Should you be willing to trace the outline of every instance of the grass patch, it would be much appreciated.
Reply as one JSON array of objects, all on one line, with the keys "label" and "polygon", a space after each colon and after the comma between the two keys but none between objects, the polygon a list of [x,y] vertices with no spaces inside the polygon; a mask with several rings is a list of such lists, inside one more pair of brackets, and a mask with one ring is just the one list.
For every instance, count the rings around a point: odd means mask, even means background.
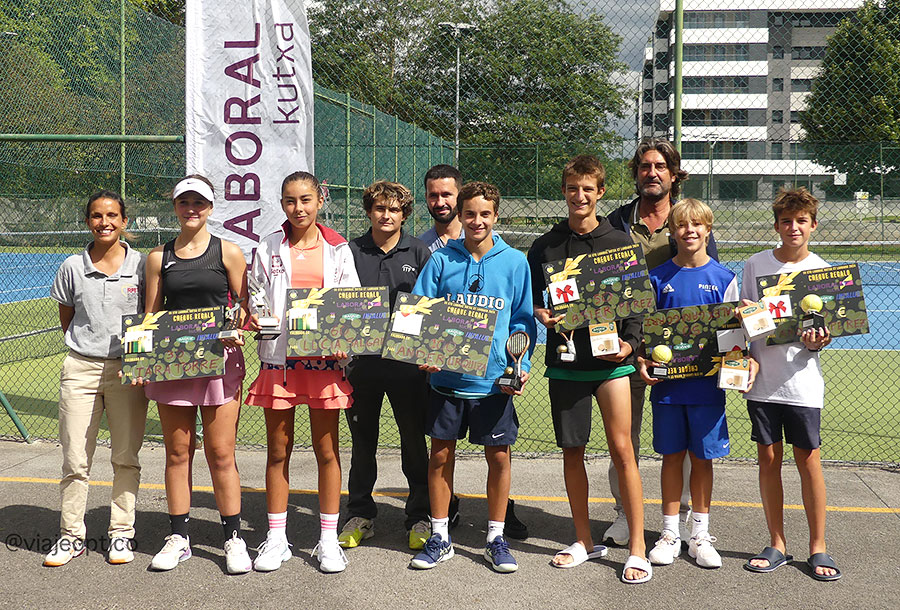
[{"label": "grass patch", "polygon": [[[893,397],[900,393],[900,379],[883,373],[900,367],[900,352],[869,350],[826,350],[822,357],[826,378],[826,406],[822,418],[823,460],[900,462],[900,409]],[[0,366],[0,386],[32,435],[41,438],[57,438],[57,410],[59,373],[64,354],[54,355]],[[536,366],[524,396],[516,401],[521,426],[515,452],[551,453],[557,451],[553,434],[546,380],[543,376],[543,346],[538,346],[535,356]],[[727,415],[732,444],[731,458],[754,458],[756,450],[750,439],[750,427],[744,400],[736,393],[728,392]],[[244,406],[241,416],[238,435],[240,445],[265,446],[265,426],[262,409]],[[381,419],[381,445],[388,447],[399,447],[399,440],[389,406],[385,405]],[[599,411],[595,408],[592,420],[592,432],[587,451],[594,454],[605,453],[607,448]],[[642,433],[642,453],[652,453],[651,410],[646,402]],[[307,447],[309,438],[308,419],[302,412],[296,419],[296,440],[298,445]],[[259,363],[253,344],[244,349],[248,374],[246,386],[258,373]],[[155,406],[151,403],[147,425],[148,438],[161,439],[161,430]],[[11,420],[0,411],[0,436],[19,437]],[[345,422],[341,417],[341,445],[350,446],[350,437]],[[462,441],[459,445],[460,450],[481,452],[481,448]],[[105,419],[101,428],[101,438],[105,440],[108,436]]]}]

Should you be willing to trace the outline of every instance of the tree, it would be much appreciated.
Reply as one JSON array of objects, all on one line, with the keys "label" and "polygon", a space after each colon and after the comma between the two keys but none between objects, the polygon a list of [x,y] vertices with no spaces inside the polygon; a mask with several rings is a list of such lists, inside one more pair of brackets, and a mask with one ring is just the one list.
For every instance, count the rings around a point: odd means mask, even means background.
[{"label": "tree", "polygon": [[815,80],[805,113],[801,113],[801,124],[806,132],[804,144],[812,153],[816,161],[834,170],[848,174],[848,190],[862,189],[877,191],[881,173],[896,176],[900,163],[883,162],[882,147],[884,143],[900,144],[900,0],[868,0],[853,16],[842,21],[829,40],[819,76]]}]

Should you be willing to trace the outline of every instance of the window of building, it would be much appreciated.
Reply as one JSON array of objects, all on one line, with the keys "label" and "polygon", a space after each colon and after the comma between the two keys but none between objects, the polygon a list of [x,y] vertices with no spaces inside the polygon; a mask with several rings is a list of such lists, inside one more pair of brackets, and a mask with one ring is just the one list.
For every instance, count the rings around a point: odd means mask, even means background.
[{"label": "window of building", "polygon": [[690,45],[684,45],[683,61],[749,61],[749,44],[692,44]]},{"label": "window of building", "polygon": [[810,92],[812,88],[813,79],[791,79],[791,89],[793,93],[802,92]]},{"label": "window of building", "polygon": [[744,93],[749,93],[749,77],[731,76],[703,77],[695,76],[693,77],[684,77],[683,82],[683,90],[685,94]]},{"label": "window of building", "polygon": [[683,125],[688,126],[748,126],[748,111],[745,109],[689,109],[683,111]]},{"label": "window of building", "polygon": [[812,153],[806,148],[801,144],[793,142],[790,145],[790,159],[799,159],[803,160],[812,159],[813,157]]},{"label": "window of building", "polygon": [[749,11],[684,11],[684,25],[685,29],[717,28],[745,28],[749,27]]},{"label": "window of building", "polygon": [[671,29],[668,21],[658,21],[656,27],[656,37],[659,39],[664,39],[668,38]]},{"label": "window of building", "polygon": [[770,13],[769,18],[769,22],[770,26],[778,27],[779,26],[783,26],[785,22],[783,13]]},{"label": "window of building", "polygon": [[653,66],[650,62],[646,62],[644,66],[643,73],[643,78],[646,80],[652,80],[654,75],[653,72]]},{"label": "window of building", "polygon": [[669,86],[668,82],[656,84],[654,88],[654,96],[656,100],[667,100],[669,95]]},{"label": "window of building", "polygon": [[653,101],[653,93],[652,89],[644,89],[643,92],[643,102],[649,103]]},{"label": "window of building", "polygon": [[791,27],[800,28],[823,27],[836,27],[843,19],[852,15],[850,12],[775,12],[769,14],[769,24],[773,26],[780,26],[790,23]]},{"label": "window of building", "polygon": [[795,110],[790,110],[790,124],[799,124],[801,121],[801,111]]},{"label": "window of building", "polygon": [[812,193],[812,180],[799,178],[792,180],[777,180],[773,181],[773,197],[777,197],[782,190],[787,190],[799,188],[805,188]]},{"label": "window of building", "polygon": [[783,142],[772,142],[770,145],[770,158],[775,160],[779,160],[783,158]]},{"label": "window of building", "polygon": [[655,56],[655,60],[654,64],[655,68],[660,70],[664,70],[668,69],[669,59],[668,52],[658,52]]},{"label": "window of building", "polygon": [[772,110],[772,123],[777,124],[783,123],[783,110]]},{"label": "window of building", "polygon": [[792,59],[801,60],[819,60],[823,59],[825,55],[826,47],[822,46],[798,46],[792,48],[791,53]]},{"label": "window of building", "polygon": [[783,59],[784,55],[784,50],[783,46],[775,45],[772,50],[772,55],[773,59]]},{"label": "window of building", "polygon": [[682,159],[703,159],[708,158],[708,143],[703,141],[683,141],[681,153]]},{"label": "window of building", "polygon": [[772,81],[772,88],[773,92],[780,92],[784,90],[784,78],[774,78]]},{"label": "window of building", "polygon": [[718,191],[719,199],[726,200],[732,199],[739,200],[751,200],[757,198],[757,180],[720,180],[718,184]]},{"label": "window of building", "polygon": [[654,131],[659,132],[668,132],[668,120],[667,115],[663,114],[656,114],[654,118]]},{"label": "window of building", "polygon": [[644,126],[649,127],[651,127],[653,123],[653,117],[652,113],[643,113],[643,118],[642,122]]}]

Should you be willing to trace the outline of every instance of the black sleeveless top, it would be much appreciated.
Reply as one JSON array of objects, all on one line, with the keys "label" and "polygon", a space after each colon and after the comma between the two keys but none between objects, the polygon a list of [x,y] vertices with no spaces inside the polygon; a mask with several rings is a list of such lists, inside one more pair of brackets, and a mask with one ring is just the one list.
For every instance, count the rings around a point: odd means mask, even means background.
[{"label": "black sleeveless top", "polygon": [[217,237],[211,236],[207,249],[201,256],[191,259],[182,259],[175,255],[174,248],[175,239],[164,245],[161,274],[162,276],[163,310],[179,310],[193,308],[227,305],[229,291],[227,273],[223,262],[221,240]]}]

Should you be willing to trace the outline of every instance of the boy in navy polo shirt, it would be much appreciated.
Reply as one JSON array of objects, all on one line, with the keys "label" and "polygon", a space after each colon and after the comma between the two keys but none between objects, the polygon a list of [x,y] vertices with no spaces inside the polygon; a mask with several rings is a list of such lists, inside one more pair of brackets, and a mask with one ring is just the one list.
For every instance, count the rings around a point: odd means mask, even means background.
[{"label": "boy in navy polo shirt", "polygon": [[[414,365],[372,356],[362,356],[354,359],[348,369],[348,379],[353,387],[353,408],[345,411],[352,439],[351,465],[348,480],[348,518],[338,538],[343,548],[352,548],[374,535],[374,520],[377,514],[377,507],[372,495],[377,476],[376,452],[378,444],[380,414],[385,394],[387,394],[400,437],[401,465],[409,490],[405,508],[409,547],[415,550],[421,549],[430,533],[427,470],[428,458],[424,432],[424,413],[421,405],[428,399],[425,374]],[[349,243],[362,286],[388,286],[392,308],[398,291],[411,292],[418,276],[431,254],[427,244],[402,231],[402,225],[412,212],[413,198],[408,188],[398,183],[378,181],[366,188],[363,194],[363,207],[371,224],[370,230]]]},{"label": "boy in navy polo shirt", "polygon": [[[658,565],[672,564],[682,549],[678,524],[685,451],[689,452],[691,463],[690,485],[693,514],[689,554],[701,567],[716,568],[721,567],[721,558],[712,544],[716,539],[709,534],[709,513],[713,480],[712,459],[728,455],[730,446],[725,418],[725,392],[717,387],[715,376],[674,380],[661,380],[649,377],[647,371],[648,360],[641,358],[639,362],[642,379],[652,386],[650,397],[653,411],[653,449],[664,456],[661,476],[663,520],[662,534],[648,555],[651,563]],[[685,199],[673,206],[668,220],[669,228],[677,244],[676,257],[649,271],[659,309],[718,303],[738,300],[739,290],[735,274],[711,258],[705,249],[712,230],[713,213],[707,205],[695,199]],[[750,372],[752,385],[755,368]]]}]

